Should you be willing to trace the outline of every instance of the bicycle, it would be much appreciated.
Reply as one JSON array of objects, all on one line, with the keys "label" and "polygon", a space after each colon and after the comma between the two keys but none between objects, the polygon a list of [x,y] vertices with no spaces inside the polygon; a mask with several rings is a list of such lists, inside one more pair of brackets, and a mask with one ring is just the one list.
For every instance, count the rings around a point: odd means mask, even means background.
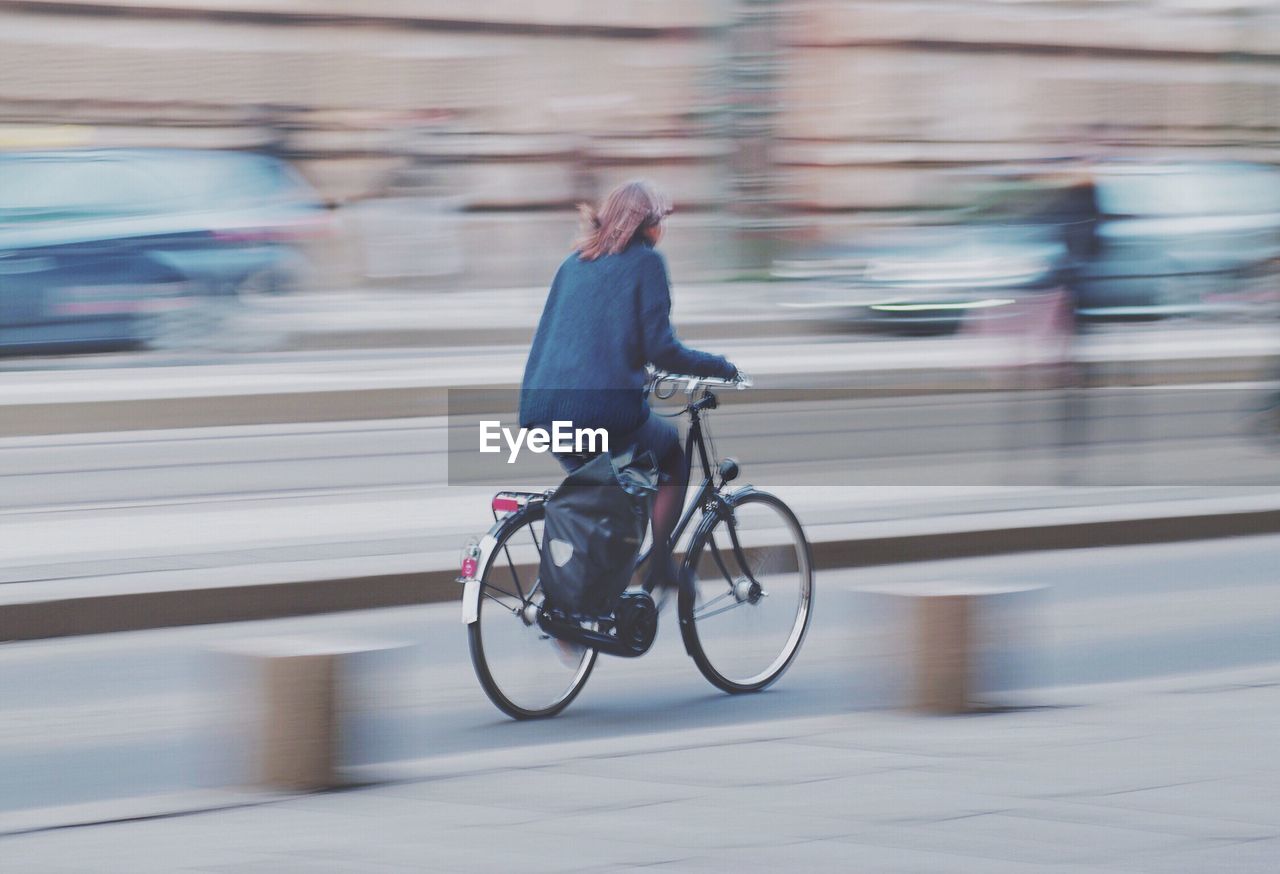
[{"label": "bicycle", "polygon": [[[659,400],[670,399],[683,386],[688,400],[676,414],[690,417],[685,443],[688,483],[696,450],[704,478],[686,505],[670,541],[676,545],[700,513],[680,567],[677,615],[684,647],[706,679],[726,693],[759,692],[776,682],[793,662],[805,637],[812,611],[814,575],[811,549],[796,515],[780,498],[749,485],[728,489],[740,472],[737,461],[728,457],[714,465],[714,443],[703,421],[720,403],[712,388],[747,388],[749,379],[729,380],[658,373],[648,387]],[[647,652],[656,634],[658,611],[650,583],[623,593],[613,614],[587,626],[570,625],[544,609],[537,576],[542,547],[543,502],[553,493],[503,491],[492,498],[494,524],[465,558],[458,581],[464,585],[462,608],[473,664],[482,689],[498,708],[515,719],[546,718],[560,713],[582,691],[600,653],[634,658]],[[570,639],[587,644],[575,661],[551,638]],[[653,551],[651,546],[636,559],[637,572]]]}]

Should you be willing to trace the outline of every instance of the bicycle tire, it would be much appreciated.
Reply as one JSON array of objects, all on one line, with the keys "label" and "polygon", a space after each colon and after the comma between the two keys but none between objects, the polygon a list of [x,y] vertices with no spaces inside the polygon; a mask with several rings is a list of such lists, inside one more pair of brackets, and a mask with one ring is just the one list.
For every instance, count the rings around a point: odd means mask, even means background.
[{"label": "bicycle tire", "polygon": [[[595,649],[585,649],[576,668],[563,667],[567,678],[563,687],[552,685],[553,691],[545,696],[538,693],[526,694],[513,688],[517,682],[512,673],[551,663],[546,657],[559,660],[554,644],[535,623],[531,625],[512,610],[538,601],[536,582],[537,569],[536,556],[540,554],[541,544],[536,528],[543,518],[541,504],[525,507],[504,526],[480,578],[480,589],[476,620],[467,626],[472,663],[481,686],[491,701],[503,712],[519,721],[552,717],[564,710],[580,693],[592,671],[598,655]],[[497,634],[515,641],[514,651],[498,669],[499,660],[489,652],[498,640]],[[511,581],[499,578],[509,574]],[[553,664],[547,673],[555,674]],[[529,585],[521,583],[522,575]]]},{"label": "bicycle tire", "polygon": [[[776,682],[792,664],[801,647],[813,613],[814,575],[811,549],[797,517],[782,500],[771,494],[748,487],[723,498],[717,508],[708,514],[695,533],[682,566],[682,582],[679,600],[679,621],[686,650],[707,680],[725,692],[736,694],[761,691]],[[730,670],[730,647],[755,645],[764,651],[772,651],[764,636],[755,636],[756,629],[740,628],[741,642],[726,645],[710,640],[711,618],[736,611],[744,627],[761,614],[771,594],[766,587],[756,601],[739,599],[738,591],[765,576],[759,568],[748,569],[743,563],[750,564],[751,553],[770,549],[781,550],[781,555],[791,554],[796,562],[787,585],[795,590],[796,610],[788,621],[785,607],[778,612],[782,624],[791,621],[779,650],[755,673]],[[768,528],[772,520],[753,526],[760,545],[747,545],[742,519],[748,508],[774,514],[782,528]],[[784,542],[770,547],[766,541],[782,532]],[[778,573],[769,578],[771,586],[788,573]],[[715,607],[722,600],[727,606]]]}]

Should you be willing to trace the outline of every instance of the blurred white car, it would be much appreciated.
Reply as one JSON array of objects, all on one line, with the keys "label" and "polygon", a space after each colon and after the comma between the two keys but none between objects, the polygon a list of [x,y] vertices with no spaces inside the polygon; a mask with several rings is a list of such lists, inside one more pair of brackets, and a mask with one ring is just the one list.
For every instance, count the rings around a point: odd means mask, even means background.
[{"label": "blurred white car", "polygon": [[1022,296],[1069,288],[1080,319],[1144,319],[1205,313],[1257,313],[1276,300],[1276,270],[1280,252],[1280,172],[1268,166],[1233,163],[1114,162],[1095,166],[1086,182],[1077,174],[1067,186],[997,176],[992,194],[970,208],[932,216],[934,222],[867,234],[850,244],[803,251],[774,263],[776,277],[808,280],[809,289],[783,305],[820,311],[861,326],[882,327],[904,333],[935,333],[953,330],[969,317],[996,318]]}]

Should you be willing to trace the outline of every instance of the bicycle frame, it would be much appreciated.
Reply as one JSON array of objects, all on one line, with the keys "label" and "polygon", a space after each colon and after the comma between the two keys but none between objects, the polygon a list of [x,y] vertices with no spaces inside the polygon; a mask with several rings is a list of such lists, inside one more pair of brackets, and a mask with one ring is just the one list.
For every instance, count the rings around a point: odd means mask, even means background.
[{"label": "bicycle frame", "polygon": [[[673,547],[683,536],[699,507],[706,507],[717,492],[714,481],[715,477],[702,426],[702,410],[716,408],[718,402],[714,392],[706,390],[701,398],[688,404],[685,411],[690,414],[690,425],[685,441],[685,466],[682,478],[688,488],[693,470],[695,447],[703,474],[703,479],[693,500],[686,505],[672,534],[670,543]],[[652,546],[637,558],[636,565],[637,570],[647,561],[652,552]],[[646,591],[652,592],[653,585],[647,581],[643,587]]]}]

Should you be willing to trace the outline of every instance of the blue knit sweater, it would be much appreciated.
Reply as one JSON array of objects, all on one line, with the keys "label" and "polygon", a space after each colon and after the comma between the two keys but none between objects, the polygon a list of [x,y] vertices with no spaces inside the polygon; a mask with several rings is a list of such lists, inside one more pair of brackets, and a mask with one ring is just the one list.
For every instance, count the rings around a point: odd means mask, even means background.
[{"label": "blue knit sweater", "polygon": [[647,362],[669,372],[731,378],[737,370],[723,357],[689,349],[676,338],[670,323],[671,293],[663,257],[641,240],[620,253],[584,262],[574,252],[562,263],[552,283],[525,369],[520,402],[520,422],[523,427],[548,426],[556,420],[572,422],[574,427],[606,428],[618,434],[641,426],[649,414],[643,387]]}]

